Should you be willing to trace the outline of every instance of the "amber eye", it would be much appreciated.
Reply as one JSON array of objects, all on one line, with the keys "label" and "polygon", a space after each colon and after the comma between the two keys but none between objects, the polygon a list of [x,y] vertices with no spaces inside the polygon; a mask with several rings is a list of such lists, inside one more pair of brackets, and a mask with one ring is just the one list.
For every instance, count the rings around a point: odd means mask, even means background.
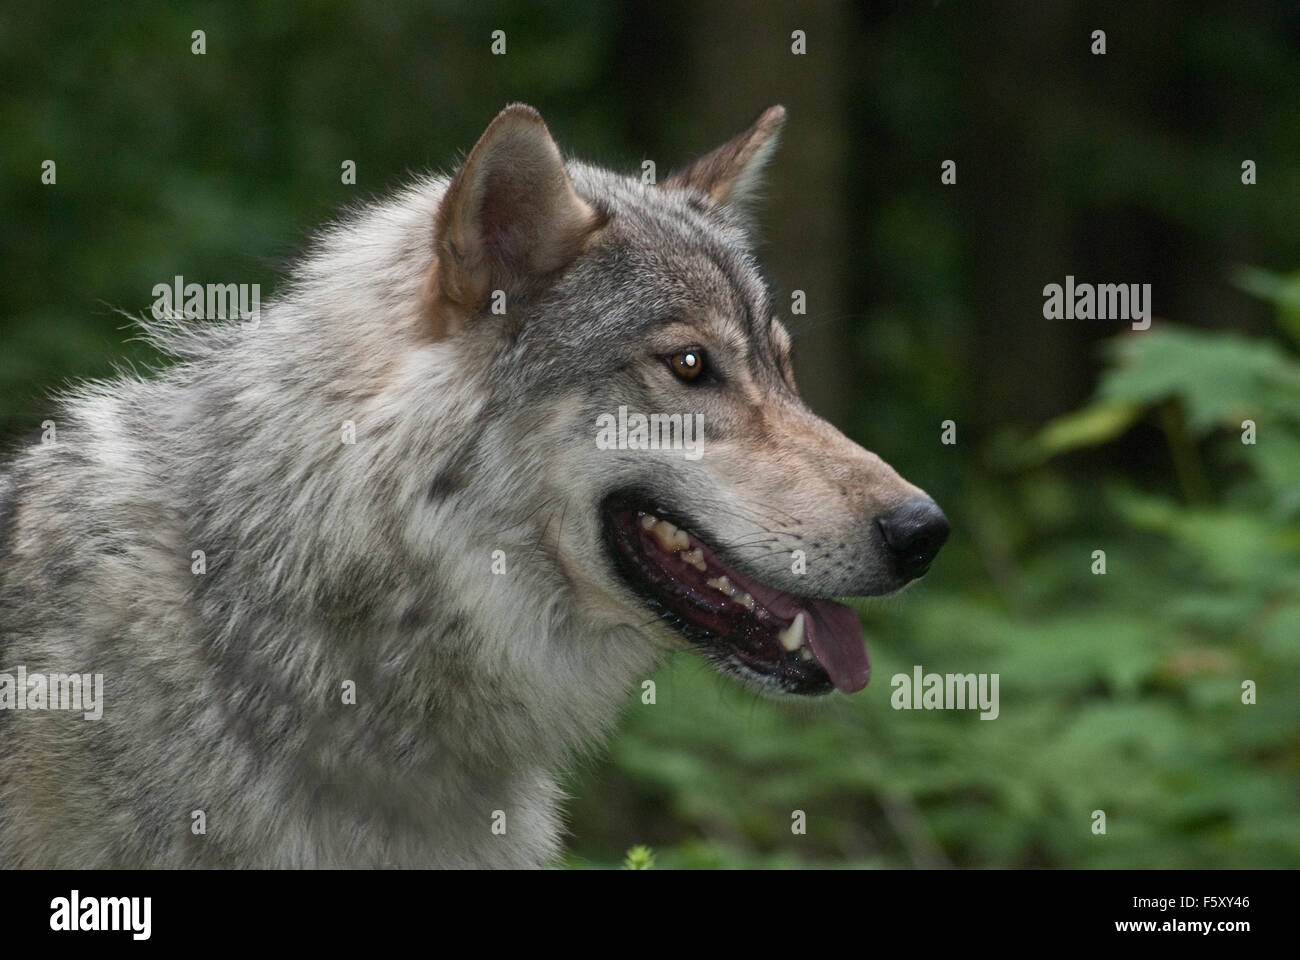
[{"label": "amber eye", "polygon": [[696,381],[705,371],[706,360],[704,351],[699,348],[691,348],[674,354],[667,358],[668,365],[674,374],[679,378],[685,381]]}]

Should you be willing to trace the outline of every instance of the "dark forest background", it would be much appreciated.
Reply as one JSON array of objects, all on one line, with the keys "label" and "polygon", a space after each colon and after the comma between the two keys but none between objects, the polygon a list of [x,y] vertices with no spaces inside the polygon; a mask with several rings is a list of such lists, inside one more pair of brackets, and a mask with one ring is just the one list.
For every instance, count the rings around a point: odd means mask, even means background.
[{"label": "dark forest background", "polygon": [[[814,705],[759,702],[685,657],[663,670],[655,707],[631,696],[620,738],[570,779],[573,865],[618,865],[632,845],[648,844],[658,866],[1254,867],[1300,865],[1300,5],[1289,3],[773,3],[634,0],[626,3],[8,4],[0,15],[0,433],[16,437],[40,427],[51,387],[152,358],[113,309],[146,310],[153,285],[176,276],[275,285],[287,260],[336,209],[398,186],[411,170],[451,169],[505,102],[536,105],[567,152],[633,172],[653,158],[661,175],[741,129],[766,105],[784,103],[790,117],[762,207],[763,257],[780,289],[807,291],[808,315],[787,318],[797,338],[797,374],[810,404],[934,495],[954,522],[954,536],[929,578],[901,598],[862,606],[875,673],[865,693]],[[917,664],[929,671],[1000,673],[1001,716],[891,710],[889,678]],[[1145,333],[1114,320],[1044,320],[1042,287],[1070,275],[1084,282],[1151,283],[1156,320]],[[506,31],[507,55],[490,54],[492,30]],[[342,161],[356,161],[357,185],[340,183]],[[957,162],[957,184],[940,184],[943,161]],[[807,813],[808,834],[791,834],[794,809]],[[44,160],[57,161],[57,184],[40,182]],[[956,422],[957,444],[939,443],[944,420]],[[194,29],[205,30],[207,53],[190,53]],[[791,53],[793,30],[806,32],[807,54]],[[1107,573],[1094,574],[1093,551],[1106,550]],[[1107,833],[1093,833],[1095,810],[1106,811]],[[1257,183],[1241,182],[1245,160],[1255,162]],[[1090,52],[1100,28],[1107,53]]]}]

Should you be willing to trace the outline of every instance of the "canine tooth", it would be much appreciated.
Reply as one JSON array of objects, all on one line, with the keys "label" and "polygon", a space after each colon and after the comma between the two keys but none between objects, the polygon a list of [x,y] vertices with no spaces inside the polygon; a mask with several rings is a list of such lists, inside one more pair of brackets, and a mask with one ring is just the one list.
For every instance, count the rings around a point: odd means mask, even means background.
[{"label": "canine tooth", "polygon": [[641,527],[645,530],[649,531],[656,525],[657,520],[652,514],[642,514],[640,518]]},{"label": "canine tooth", "polygon": [[789,652],[793,652],[803,646],[804,638],[804,614],[800,612],[788,628],[778,633],[778,639],[785,650]]},{"label": "canine tooth", "polygon": [[707,570],[707,566],[703,559],[702,549],[697,548],[689,551],[683,551],[679,555],[683,561],[695,567],[698,571],[703,572]]},{"label": "canine tooth", "polygon": [[751,595],[746,592],[740,594],[738,601],[748,610],[753,611],[755,608],[755,600]]},{"label": "canine tooth", "polygon": [[[681,548],[677,542],[677,536],[680,532],[674,525],[662,520],[656,520],[655,524],[649,529],[662,548],[667,551],[671,551]],[[688,539],[685,545],[690,545]]]},{"label": "canine tooth", "polygon": [[730,596],[732,588],[726,575],[718,578],[710,579],[706,581],[707,585],[721,592]]}]

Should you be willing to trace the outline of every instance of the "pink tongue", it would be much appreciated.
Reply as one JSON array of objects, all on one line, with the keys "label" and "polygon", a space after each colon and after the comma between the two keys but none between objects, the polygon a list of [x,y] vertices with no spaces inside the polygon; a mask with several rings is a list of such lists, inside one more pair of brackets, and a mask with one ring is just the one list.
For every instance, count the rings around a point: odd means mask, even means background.
[{"label": "pink tongue", "polygon": [[847,693],[853,693],[866,686],[870,675],[870,666],[864,643],[860,619],[855,611],[844,605],[825,600],[811,600],[806,607],[805,636],[815,657],[837,688]]}]

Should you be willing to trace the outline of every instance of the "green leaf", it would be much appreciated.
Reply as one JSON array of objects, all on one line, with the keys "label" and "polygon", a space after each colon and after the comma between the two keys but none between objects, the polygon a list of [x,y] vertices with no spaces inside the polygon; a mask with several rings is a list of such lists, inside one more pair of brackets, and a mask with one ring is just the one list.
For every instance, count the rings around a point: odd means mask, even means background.
[{"label": "green leaf", "polygon": [[1233,332],[1207,332],[1175,327],[1167,327],[1144,334],[1122,336],[1106,345],[1115,366],[1105,374],[1097,392],[1097,402],[1151,405],[1177,398],[1187,413],[1187,429],[1194,435],[1203,435],[1220,426],[1240,427],[1241,420],[1270,415],[1300,420],[1300,366],[1275,344],[1268,341],[1248,338]]},{"label": "green leaf", "polygon": [[654,869],[654,855],[650,848],[643,845],[638,845],[628,849],[623,865],[624,869],[635,870],[643,870]]},{"label": "green leaf", "polygon": [[1242,266],[1233,274],[1232,282],[1239,288],[1274,305],[1278,313],[1279,324],[1296,343],[1300,344],[1300,271],[1285,275],[1280,275],[1254,267]]},{"label": "green leaf", "polygon": [[1143,412],[1142,404],[1122,400],[1092,404],[1080,410],[1056,418],[1043,427],[1029,442],[1025,456],[1033,463],[1068,451],[1098,445],[1111,441],[1124,433]]}]

